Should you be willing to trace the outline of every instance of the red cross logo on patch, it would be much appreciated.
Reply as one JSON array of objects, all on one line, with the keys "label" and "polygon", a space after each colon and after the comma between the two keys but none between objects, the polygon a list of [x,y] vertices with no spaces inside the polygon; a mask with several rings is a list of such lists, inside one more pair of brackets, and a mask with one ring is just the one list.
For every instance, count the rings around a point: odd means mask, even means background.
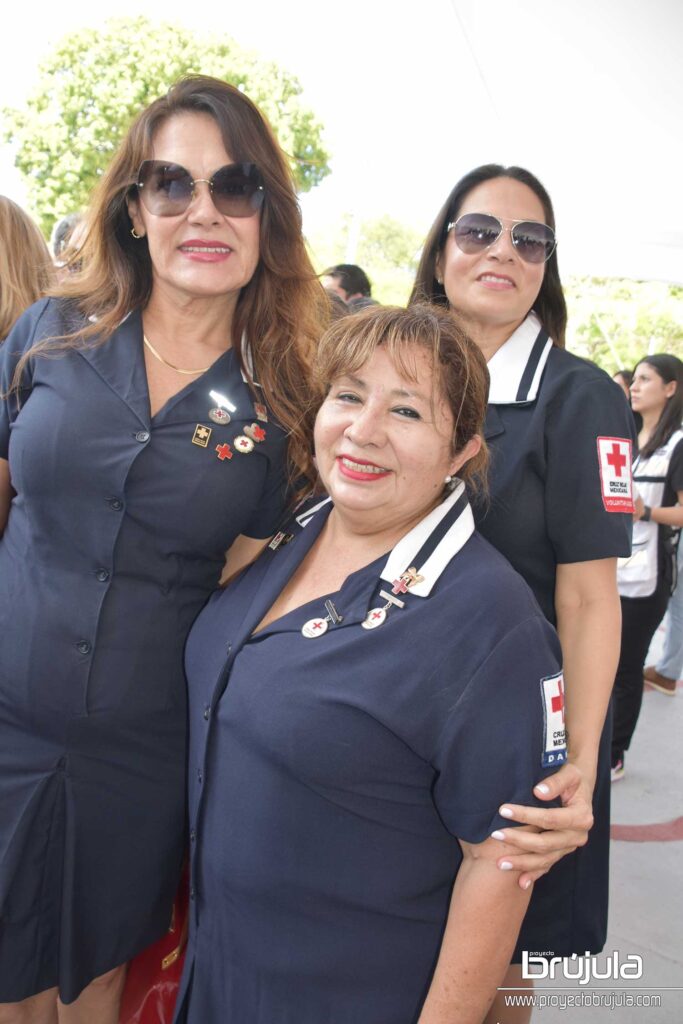
[{"label": "red cross logo on patch", "polygon": [[618,445],[614,444],[611,451],[607,456],[607,463],[614,467],[617,476],[621,478],[622,472],[622,468],[626,466],[627,460],[626,456],[622,454]]},{"label": "red cross logo on patch", "polygon": [[551,697],[551,708],[554,713],[561,712],[563,725],[565,721],[565,709],[563,679],[561,676],[557,681],[558,685],[558,694]]}]

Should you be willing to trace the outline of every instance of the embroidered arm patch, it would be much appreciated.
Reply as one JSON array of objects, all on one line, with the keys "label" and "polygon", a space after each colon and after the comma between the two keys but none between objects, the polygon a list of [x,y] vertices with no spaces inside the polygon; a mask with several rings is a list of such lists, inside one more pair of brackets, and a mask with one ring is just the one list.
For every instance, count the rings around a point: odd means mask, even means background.
[{"label": "embroidered arm patch", "polygon": [[544,717],[544,746],[541,762],[543,767],[559,766],[565,762],[567,758],[565,716],[564,689],[563,675],[561,672],[552,676],[543,678],[540,683]]},{"label": "embroidered arm patch", "polygon": [[632,445],[629,439],[609,437],[597,437],[597,447],[602,498],[605,510],[609,512],[634,513],[632,474]]}]

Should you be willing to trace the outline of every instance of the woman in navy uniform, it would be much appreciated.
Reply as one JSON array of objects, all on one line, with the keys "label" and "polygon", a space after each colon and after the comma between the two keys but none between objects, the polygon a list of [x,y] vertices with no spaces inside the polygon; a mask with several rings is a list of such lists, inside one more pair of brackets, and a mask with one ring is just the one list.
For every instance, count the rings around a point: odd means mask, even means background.
[{"label": "woman in navy uniform", "polygon": [[489,836],[507,822],[498,809],[504,796],[527,802],[537,778],[565,755],[559,643],[523,581],[488,543],[477,535],[463,482],[481,477],[487,463],[481,440],[488,382],[484,360],[448,312],[419,308],[368,310],[338,321],[322,339],[317,366],[323,399],[315,425],[315,457],[328,498],[312,500],[253,566],[206,605],[189,635],[186,658],[190,698],[189,795],[192,857],[190,939],[175,1020],[195,1024],[226,1020],[263,1024],[434,1024],[445,1020],[479,1024],[506,968],[529,894],[495,865],[501,845]]},{"label": "woman in navy uniform", "polygon": [[[614,720],[612,740],[612,781],[623,778],[625,753],[630,746],[641,709],[645,660],[654,634],[665,613],[668,602],[677,581],[677,549],[683,521],[683,390],[683,363],[676,356],[663,353],[648,356],[636,366],[631,387],[632,407],[643,419],[638,438],[638,453],[633,466],[633,477],[637,495],[632,556],[619,562],[618,582],[622,608],[622,635],[620,659],[614,685]],[[672,679],[673,687],[663,692],[675,693],[676,682]]]},{"label": "woman in navy uniform", "polygon": [[21,318],[0,352],[1,423],[0,602],[3,640],[0,656],[0,997],[0,1021],[45,1022],[61,1021],[115,1024],[123,970],[118,966],[166,932],[183,856],[186,704],[182,654],[189,626],[227,565],[245,564],[273,533],[286,505],[286,455],[299,476],[308,470],[305,426],[294,398],[305,394],[307,351],[318,331],[315,317],[325,300],[306,255],[291,174],[271,131],[255,106],[238,90],[212,78],[184,79],[138,117],[104,178],[93,205],[82,273],[69,278],[58,298],[40,301]]},{"label": "woman in navy uniform", "polygon": [[[527,580],[549,622],[556,623],[562,646],[567,694],[569,761],[536,793],[543,799],[561,796],[564,807],[548,812],[514,807],[515,819],[548,831],[539,836],[517,831],[511,840],[521,851],[510,861],[523,871],[522,880],[536,879],[559,857],[585,842],[594,807],[595,823],[587,846],[562,861],[535,889],[515,955],[518,964],[522,950],[562,956],[600,950],[605,940],[608,886],[609,795],[609,730],[603,729],[619,648],[619,601],[616,585],[616,559],[630,552],[632,498],[630,472],[632,417],[617,386],[600,369],[564,351],[566,309],[558,271],[552,203],[541,183],[524,169],[487,165],[473,170],[454,187],[430,230],[416,278],[412,301],[426,298],[454,309],[486,358],[491,379],[485,434],[491,449],[491,499],[474,505],[478,528]],[[508,984],[520,984],[519,969],[511,969]],[[503,1007],[494,1006],[490,1017],[503,1016]]]}]

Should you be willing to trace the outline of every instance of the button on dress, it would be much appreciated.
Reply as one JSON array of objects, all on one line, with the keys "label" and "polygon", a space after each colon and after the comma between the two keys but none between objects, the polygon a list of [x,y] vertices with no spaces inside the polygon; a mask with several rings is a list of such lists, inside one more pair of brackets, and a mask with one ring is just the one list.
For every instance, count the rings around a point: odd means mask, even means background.
[{"label": "button on dress", "polygon": [[[275,422],[259,423],[266,434],[248,455],[234,452],[233,440],[255,421],[254,394],[244,381],[235,351],[229,350],[150,418],[140,313],[132,313],[105,344],[30,360],[19,392],[0,403],[0,457],[8,459],[14,496],[0,551],[0,1002],[16,1001],[58,984],[62,1000],[70,1003],[90,980],[126,960],[165,933],[183,857],[186,711],[183,651],[188,628],[220,577],[225,552],[236,536],[267,537],[276,530],[284,505],[285,435]],[[19,355],[36,342],[74,328],[76,317],[63,301],[43,300],[26,312],[0,349],[0,392],[7,393]],[[228,423],[217,425],[207,415],[216,404],[209,391],[222,393],[236,408]],[[231,459],[218,458],[227,445]]]},{"label": "button on dress", "polygon": [[[302,636],[303,623],[326,612],[323,596],[254,631],[325,525],[330,504],[318,509],[304,527],[292,525],[293,541],[265,554],[228,589],[215,595],[199,616],[188,640],[186,659],[190,699],[189,807],[192,841],[190,937],[176,1015],[177,1024],[228,1021],[271,1024],[415,1024],[438,956],[460,854],[456,835],[475,844],[509,823],[497,814],[502,799],[532,800],[532,786],[549,771],[542,767],[546,731],[542,680],[558,673],[559,643],[525,584],[498,553],[467,527],[468,507],[461,513],[446,499],[446,515],[439,523],[420,524],[388,554],[348,577],[338,593],[328,595],[342,619],[313,640]],[[401,595],[405,608],[391,607],[381,626],[368,631],[361,624],[404,569],[416,563],[425,587]],[[418,546],[426,551],[424,563],[411,561]]]}]

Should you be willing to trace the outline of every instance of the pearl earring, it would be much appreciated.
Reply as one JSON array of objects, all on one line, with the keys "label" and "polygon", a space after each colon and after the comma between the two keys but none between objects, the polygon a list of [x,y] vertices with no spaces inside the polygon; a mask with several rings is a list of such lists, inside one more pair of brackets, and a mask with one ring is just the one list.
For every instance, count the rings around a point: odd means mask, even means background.
[{"label": "pearl earring", "polygon": [[136,231],[134,227],[132,227],[130,232],[133,238],[137,240],[143,239],[144,235],[139,235]]},{"label": "pearl earring", "polygon": [[451,483],[453,479],[452,475],[447,475],[445,478],[444,483],[447,485]]}]

